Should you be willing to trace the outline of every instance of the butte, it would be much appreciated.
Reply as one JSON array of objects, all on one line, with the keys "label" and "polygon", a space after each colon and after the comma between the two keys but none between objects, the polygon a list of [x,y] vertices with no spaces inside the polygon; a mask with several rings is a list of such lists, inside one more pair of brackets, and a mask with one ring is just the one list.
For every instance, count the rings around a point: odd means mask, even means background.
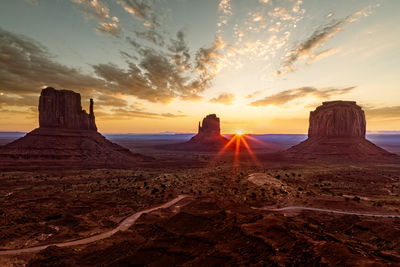
[{"label": "butte", "polygon": [[0,148],[0,169],[9,169],[38,168],[43,169],[64,166],[70,168],[94,168],[131,166],[139,162],[148,160],[149,158],[139,154],[134,154],[130,150],[111,142],[98,132],[93,109],[94,101],[90,99],[90,111],[88,115],[81,105],[81,98],[80,94],[69,90],[58,90],[48,87],[42,90],[39,101],[39,128],[35,129],[24,136]]},{"label": "butte", "polygon": [[308,139],[288,149],[285,154],[291,158],[312,160],[329,159],[337,160],[341,161],[346,160],[358,160],[379,161],[396,158],[396,155],[390,153],[374,144],[366,139],[366,121],[365,114],[361,107],[352,101],[331,101],[325,102],[314,111],[310,112],[309,122]]},{"label": "butte", "polygon": [[221,135],[220,130],[220,119],[214,114],[210,114],[203,118],[202,124],[199,121],[198,127],[198,131],[197,135],[193,136],[190,140],[184,143],[180,143],[171,145],[166,145],[159,148],[171,150],[176,150],[199,151],[218,151],[224,147],[228,142],[229,140]]}]

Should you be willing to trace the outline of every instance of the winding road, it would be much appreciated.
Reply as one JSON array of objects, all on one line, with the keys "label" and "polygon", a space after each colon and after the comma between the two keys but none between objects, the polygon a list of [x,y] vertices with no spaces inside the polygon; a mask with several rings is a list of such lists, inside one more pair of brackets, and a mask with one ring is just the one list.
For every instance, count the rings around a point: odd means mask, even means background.
[{"label": "winding road", "polygon": [[320,212],[331,213],[346,215],[366,216],[370,217],[391,218],[400,218],[400,215],[381,214],[365,213],[354,212],[346,211],[332,210],[328,209],[316,208],[300,206],[287,206],[289,207],[277,208],[274,209],[272,208],[263,207],[265,208],[252,208],[255,209],[280,212],[283,211],[299,211],[304,210]]},{"label": "winding road", "polygon": [[152,212],[156,210],[161,209],[168,208],[172,206],[188,196],[186,195],[179,195],[179,196],[164,204],[135,213],[125,219],[115,228],[109,231],[86,238],[66,242],[56,243],[39,246],[20,249],[6,250],[0,250],[0,256],[5,255],[14,255],[24,253],[28,253],[37,252],[47,248],[47,247],[51,246],[66,247],[80,245],[88,244],[94,242],[107,238],[113,235],[119,231],[125,231],[131,226],[139,219],[141,215]]},{"label": "winding road", "polygon": [[[125,231],[135,223],[139,219],[141,215],[152,212],[156,210],[161,209],[168,208],[174,205],[183,199],[189,197],[186,195],[179,195],[179,196],[165,203],[158,206],[141,211],[137,212],[123,220],[117,227],[109,231],[86,238],[66,242],[54,243],[45,245],[26,248],[21,249],[5,250],[0,250],[0,256],[5,255],[14,255],[24,253],[28,253],[37,252],[45,249],[50,246],[66,247],[87,244],[101,240],[109,237],[120,231]],[[277,208],[270,208],[266,207],[260,208],[252,207],[253,209],[270,211],[274,212],[291,211],[299,211],[304,210],[320,212],[348,215],[364,216],[386,218],[400,218],[400,215],[378,214],[343,211],[309,207],[299,206],[287,206],[289,207]]]}]

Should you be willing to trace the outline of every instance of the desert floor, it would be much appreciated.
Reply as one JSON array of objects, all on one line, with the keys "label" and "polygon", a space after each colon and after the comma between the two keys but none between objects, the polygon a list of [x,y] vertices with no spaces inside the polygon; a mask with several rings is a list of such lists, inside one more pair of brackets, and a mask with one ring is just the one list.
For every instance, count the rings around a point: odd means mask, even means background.
[{"label": "desert floor", "polygon": [[[99,265],[125,266],[133,264],[155,266],[184,265],[205,265],[210,266],[233,265],[358,265],[383,265],[400,262],[400,217],[400,191],[400,165],[393,163],[358,163],[354,162],[338,163],[283,161],[270,155],[264,155],[261,149],[255,152],[256,160],[243,150],[236,161],[232,150],[219,156],[212,152],[189,152],[157,149],[160,142],[139,142],[120,140],[121,144],[156,158],[155,162],[119,169],[71,170],[58,168],[36,171],[6,171],[0,173],[0,251],[26,248],[83,239],[115,229],[128,216],[168,202],[181,195],[187,196],[167,207],[141,214],[132,226],[107,238],[86,244],[64,247],[50,246],[38,252],[13,255],[0,255],[0,266],[88,266]],[[280,209],[290,206],[296,206],[357,213],[357,215],[298,209]],[[374,217],[365,215],[394,215],[385,217]]]}]

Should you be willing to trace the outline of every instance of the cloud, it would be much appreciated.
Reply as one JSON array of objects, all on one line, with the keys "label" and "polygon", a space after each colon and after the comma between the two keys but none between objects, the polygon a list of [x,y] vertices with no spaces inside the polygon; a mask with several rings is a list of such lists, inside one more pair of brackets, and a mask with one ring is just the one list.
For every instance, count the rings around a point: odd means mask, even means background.
[{"label": "cloud", "polygon": [[[165,43],[164,38],[162,35],[153,28],[151,28],[144,31],[135,31],[136,36],[139,38],[143,39],[152,43],[158,46],[164,46]],[[132,45],[132,40],[131,43]]]},{"label": "cloud", "polygon": [[110,17],[110,10],[107,5],[100,0],[70,0],[73,2],[80,5],[79,10],[83,13],[85,17],[89,19],[93,19],[97,20],[98,24],[96,27],[96,31],[102,33],[109,34],[115,37],[120,37],[122,32],[122,31],[118,24],[119,20],[118,17]]},{"label": "cloud", "polygon": [[0,28],[0,91],[5,95],[23,95],[32,94],[37,95],[41,88],[50,85],[57,88],[66,88],[74,90],[78,90],[82,93],[86,93],[95,90],[108,90],[102,80],[83,74],[81,70],[63,65],[54,61],[54,57],[50,54],[44,46],[32,39],[22,35],[18,35],[4,30]]},{"label": "cloud", "polygon": [[310,55],[308,63],[313,62],[314,62],[324,58],[330,56],[339,52],[341,50],[338,48],[332,48],[320,52],[314,55]]},{"label": "cloud", "polygon": [[121,28],[120,28],[116,22],[99,22],[99,26],[95,27],[98,32],[109,34],[114,36],[115,37],[120,37],[122,32]]},{"label": "cloud", "polygon": [[95,100],[96,106],[104,107],[105,106],[120,107],[124,107],[128,106],[128,102],[125,100],[119,97],[112,96],[108,95],[100,94]]},{"label": "cloud", "polygon": [[[79,69],[63,65],[55,61],[53,56],[44,46],[32,39],[25,36],[16,34],[0,29],[0,92],[8,97],[7,102],[12,103],[10,96],[18,100],[18,96],[25,95],[37,96],[43,87],[50,86],[57,88],[66,88],[80,92],[84,96],[89,94],[93,95],[116,96],[132,96],[155,103],[168,103],[177,98],[187,101],[198,101],[203,98],[199,95],[210,86],[212,79],[220,69],[221,54],[220,50],[224,45],[223,40],[216,37],[215,41],[209,46],[203,47],[195,53],[195,57],[191,57],[190,52],[185,40],[185,35],[182,31],[178,31],[175,38],[171,39],[168,45],[158,49],[146,47],[137,43],[131,38],[126,39],[132,46],[134,53],[121,51],[121,56],[125,59],[127,66],[123,67],[110,63],[101,63],[92,65],[95,75],[86,75]],[[120,100],[108,98],[114,105],[119,107],[124,105]],[[105,100],[101,105],[106,105]]]},{"label": "cloud", "polygon": [[7,106],[17,106],[32,107],[36,107],[38,102],[39,96],[27,95],[7,95],[3,93],[1,94],[0,95],[0,106],[6,105]]},{"label": "cloud", "polygon": [[221,69],[223,65],[222,62],[226,57],[221,53],[221,49],[223,49],[226,45],[226,43],[221,36],[217,35],[213,43],[210,47],[206,48],[200,48],[196,55],[196,67],[197,71],[201,74],[205,81],[212,79]]},{"label": "cloud", "polygon": [[159,26],[159,22],[157,18],[153,12],[152,13],[151,1],[145,0],[117,0],[117,3],[121,5],[124,9],[127,12],[132,15],[132,17],[144,20],[147,22],[147,26]]},{"label": "cloud", "polygon": [[400,106],[389,106],[391,107],[372,108],[364,108],[367,118],[386,118],[384,119],[395,118],[400,119]]},{"label": "cloud", "polygon": [[332,88],[322,89],[318,89],[314,87],[302,87],[300,88],[296,88],[284,91],[281,92],[250,103],[251,106],[266,106],[273,105],[278,106],[283,105],[296,99],[302,98],[308,96],[324,99],[328,99],[333,96],[343,95],[351,91],[357,87],[350,87],[342,89]]},{"label": "cloud", "polygon": [[257,95],[261,93],[263,91],[255,91],[252,93],[247,95],[246,98],[252,98]]},{"label": "cloud", "polygon": [[226,93],[222,93],[217,97],[210,99],[209,103],[210,102],[213,103],[218,103],[226,105],[230,105],[234,102],[233,101],[235,98],[234,94]]},{"label": "cloud", "polygon": [[[228,23],[229,18],[231,17],[233,13],[232,12],[231,0],[220,0],[218,6],[218,10],[220,13],[217,24],[218,27],[220,28]],[[221,31],[221,29],[219,29],[219,34]]]},{"label": "cloud", "polygon": [[129,107],[125,108],[116,108],[111,110],[111,112],[96,112],[96,117],[100,118],[104,120],[115,120],[116,118],[119,120],[127,120],[135,118],[157,119],[174,118],[178,118],[185,117],[187,116],[183,114],[161,113],[157,113],[149,112],[134,108],[135,107]]},{"label": "cloud", "polygon": [[134,60],[132,56],[126,53],[120,53],[125,57],[128,67],[124,69],[111,63],[93,65],[96,75],[104,80],[111,92],[132,95],[144,100],[166,104],[177,98],[187,101],[197,101],[201,99],[200,94],[209,87],[212,79],[220,69],[220,62],[221,58],[220,49],[224,45],[222,39],[217,37],[211,46],[201,48],[197,51],[196,56],[192,59],[182,31],[178,31],[175,38],[171,39],[169,44],[165,47],[159,48],[146,47],[140,44],[131,38],[126,39],[131,45],[137,55],[138,60]]},{"label": "cloud", "polygon": [[320,52],[314,53],[315,51],[338,33],[342,31],[345,25],[351,23],[358,21],[360,18],[369,16],[373,10],[373,6],[367,6],[369,7],[360,10],[339,21],[335,21],[315,31],[304,41],[300,43],[293,49],[287,53],[284,59],[281,69],[275,72],[275,76],[280,76],[280,75],[295,71],[294,64],[302,59],[308,59],[310,62],[335,53],[339,50],[335,49],[336,48],[330,49]]}]

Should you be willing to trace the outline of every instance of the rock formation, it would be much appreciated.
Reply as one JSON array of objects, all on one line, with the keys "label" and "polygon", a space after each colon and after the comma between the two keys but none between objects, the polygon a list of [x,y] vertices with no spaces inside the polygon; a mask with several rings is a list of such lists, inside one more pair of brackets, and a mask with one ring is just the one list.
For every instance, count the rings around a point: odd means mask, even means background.
[{"label": "rock formation", "polygon": [[39,102],[39,128],[32,131],[25,136],[10,143],[0,148],[0,168],[44,168],[64,166],[81,168],[104,167],[131,166],[139,161],[146,160],[150,158],[139,154],[134,154],[130,150],[109,141],[97,131],[94,113],[94,103],[92,99],[90,101],[90,112],[88,115],[85,110],[82,110],[80,94],[74,92],[69,90],[57,90],[49,87],[42,90]]},{"label": "rock formation", "polygon": [[394,157],[394,155],[379,147],[365,139],[366,131],[366,121],[364,111],[355,102],[349,101],[332,101],[325,102],[314,111],[310,112],[308,136],[307,140],[297,145],[292,147],[285,152],[287,156],[302,159],[324,159],[328,158],[341,160],[354,159],[359,159],[380,160]]},{"label": "rock formation", "polygon": [[366,123],[364,111],[355,102],[347,101],[332,101],[328,102],[323,102],[323,105],[318,107],[315,111],[310,112],[309,126],[308,137],[356,137],[365,138],[366,130]]},{"label": "rock formation", "polygon": [[198,129],[198,133],[196,136],[192,137],[190,141],[189,142],[195,143],[199,143],[212,142],[216,140],[219,140],[224,137],[221,136],[220,131],[220,119],[215,115],[217,114],[209,114],[211,115],[207,115],[203,120],[201,125],[199,121]]},{"label": "rock formation", "polygon": [[65,129],[88,130],[92,130],[97,131],[93,109],[93,99],[90,100],[90,112],[88,115],[85,110],[82,110],[80,94],[69,90],[56,90],[48,86],[47,88],[42,90],[39,102],[39,126],[41,127]]},{"label": "rock formation", "polygon": [[222,148],[229,140],[221,135],[220,130],[220,119],[214,114],[209,114],[203,120],[201,125],[199,121],[198,130],[198,134],[190,139],[186,144],[187,148],[191,149],[190,148],[198,150],[217,150]]},{"label": "rock formation", "polygon": [[157,146],[161,149],[176,150],[211,151],[218,151],[226,145],[229,140],[221,135],[220,130],[220,119],[214,114],[210,114],[205,117],[202,122],[198,124],[198,133],[187,142],[170,145]]}]

